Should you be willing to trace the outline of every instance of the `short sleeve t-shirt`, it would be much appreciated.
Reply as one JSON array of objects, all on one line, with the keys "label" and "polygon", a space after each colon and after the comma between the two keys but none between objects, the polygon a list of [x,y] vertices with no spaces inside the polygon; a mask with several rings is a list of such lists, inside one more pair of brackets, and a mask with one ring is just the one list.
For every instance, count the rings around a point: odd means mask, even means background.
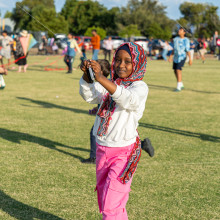
[{"label": "short sleeve t-shirt", "polygon": [[10,51],[10,44],[9,43],[14,40],[10,37],[8,36],[5,37],[1,36],[0,39],[2,42],[2,46],[5,51]]},{"label": "short sleeve t-shirt", "polygon": [[196,45],[194,44],[196,43],[192,42],[194,43],[190,42],[190,50],[194,50]]},{"label": "short sleeve t-shirt", "polygon": [[183,38],[178,37],[174,38],[174,63],[179,63],[186,58],[186,51],[187,53],[190,49],[190,42],[188,38],[184,37],[184,38]]}]

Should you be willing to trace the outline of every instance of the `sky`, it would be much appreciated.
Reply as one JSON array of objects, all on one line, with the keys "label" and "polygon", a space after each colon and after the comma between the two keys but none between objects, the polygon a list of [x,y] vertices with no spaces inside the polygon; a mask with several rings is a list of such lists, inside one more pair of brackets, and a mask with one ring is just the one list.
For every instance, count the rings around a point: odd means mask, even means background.
[{"label": "sky", "polygon": [[[163,0],[159,0],[159,4],[160,3],[167,7],[166,12],[167,12],[167,16],[172,19],[177,19],[181,17],[181,13],[179,12],[179,8],[180,4],[186,1],[186,0]],[[22,0],[0,0],[0,9],[2,17],[3,17],[6,11],[13,11],[11,10],[15,7],[15,3]],[[121,6],[126,6],[128,1],[129,0],[97,0],[98,2],[102,4],[109,9],[116,6],[120,7]],[[219,7],[218,13],[220,17],[220,0],[187,0],[188,1],[188,2],[199,3],[210,3],[214,5]],[[65,0],[54,0],[57,12],[60,12],[65,2]]]}]

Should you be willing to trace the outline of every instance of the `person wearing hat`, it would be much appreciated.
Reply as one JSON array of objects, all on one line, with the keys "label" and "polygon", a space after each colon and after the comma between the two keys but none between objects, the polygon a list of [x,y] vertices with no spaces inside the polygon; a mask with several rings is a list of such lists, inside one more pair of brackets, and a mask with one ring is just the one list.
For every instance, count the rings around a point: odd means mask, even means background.
[{"label": "person wearing hat", "polygon": [[[8,58],[8,65],[9,65],[11,57],[11,46],[9,45],[13,44],[13,40],[10,36],[9,37],[7,32],[5,29],[2,34],[2,36],[0,36],[0,40],[2,41],[2,45],[1,56],[6,58],[7,60]],[[1,57],[1,62],[3,66],[3,60]]]},{"label": "person wearing hat", "polygon": [[175,39],[174,37],[174,49],[173,54],[174,52],[173,61],[173,67],[174,73],[176,77],[177,81],[177,87],[175,91],[178,92],[185,88],[184,87],[182,80],[182,67],[184,66],[186,58],[186,52],[189,58],[189,65],[193,64],[192,63],[190,51],[190,42],[188,38],[186,36],[185,38],[186,30],[182,27],[180,27],[178,33],[179,37],[178,35]]},{"label": "person wearing hat", "polygon": [[28,66],[26,56],[27,58],[27,54],[25,57],[24,53],[21,43],[20,39],[23,38],[29,37],[28,36],[28,32],[26,30],[22,30],[22,32],[20,32],[20,37],[17,37],[16,40],[16,45],[15,58],[16,62],[15,62],[19,67],[18,73],[19,72],[21,72],[22,68],[23,65],[23,71],[26,72]]}]

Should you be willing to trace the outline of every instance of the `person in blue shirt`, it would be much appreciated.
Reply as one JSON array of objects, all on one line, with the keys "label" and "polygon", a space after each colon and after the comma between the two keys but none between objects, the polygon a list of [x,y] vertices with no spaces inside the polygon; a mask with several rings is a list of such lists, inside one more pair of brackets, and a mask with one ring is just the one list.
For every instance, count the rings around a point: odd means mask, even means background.
[{"label": "person in blue shirt", "polygon": [[174,52],[173,61],[173,68],[177,81],[177,87],[175,91],[178,92],[185,88],[184,87],[182,80],[182,67],[184,66],[186,59],[186,52],[189,57],[189,65],[193,64],[192,63],[190,51],[190,42],[188,38],[186,37],[185,36],[186,32],[184,28],[182,27],[181,26],[178,32],[179,37],[174,38],[174,49],[173,54]]},{"label": "person in blue shirt", "polygon": [[[191,59],[193,62],[194,53],[196,45],[193,39],[191,39],[190,42],[190,49]],[[187,56],[186,62],[190,61],[189,60],[189,57]]]},{"label": "person in blue shirt", "polygon": [[72,73],[72,66],[74,59],[76,55],[75,48],[77,49],[81,56],[82,56],[82,53],[75,39],[74,39],[72,34],[70,32],[67,37],[68,37],[67,46],[67,52],[65,56],[64,61],[67,65],[68,67],[68,72],[66,73]]}]

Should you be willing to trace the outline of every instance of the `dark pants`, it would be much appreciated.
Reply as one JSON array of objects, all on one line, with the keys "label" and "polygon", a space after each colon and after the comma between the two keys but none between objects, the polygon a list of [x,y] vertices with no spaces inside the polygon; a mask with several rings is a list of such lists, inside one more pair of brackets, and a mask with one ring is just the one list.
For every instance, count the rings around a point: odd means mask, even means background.
[{"label": "dark pants", "polygon": [[110,58],[108,60],[111,61],[111,50],[106,50],[105,48],[104,53],[106,61],[107,60],[107,56]]},{"label": "dark pants", "polygon": [[94,135],[93,136],[93,131],[94,125],[91,129],[90,134],[90,158],[92,158],[96,157],[96,139]]},{"label": "dark pants", "polygon": [[74,58],[74,57],[66,55],[64,59],[64,61],[67,65],[68,67],[68,71],[71,72],[72,72],[72,65]]}]

